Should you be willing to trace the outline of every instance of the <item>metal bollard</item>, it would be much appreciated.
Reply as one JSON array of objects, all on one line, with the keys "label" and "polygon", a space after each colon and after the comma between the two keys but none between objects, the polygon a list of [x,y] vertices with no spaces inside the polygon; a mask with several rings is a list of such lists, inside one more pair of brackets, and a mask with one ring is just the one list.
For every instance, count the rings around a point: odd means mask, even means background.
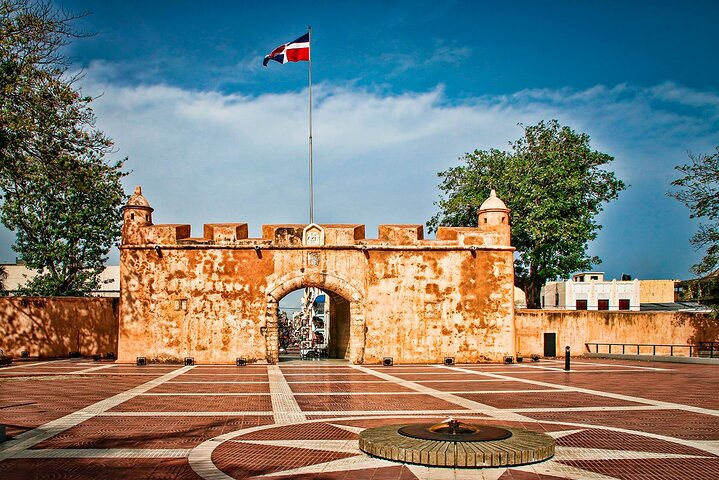
[{"label": "metal bollard", "polygon": [[564,370],[566,371],[570,371],[570,346],[566,346],[565,349],[565,365]]}]

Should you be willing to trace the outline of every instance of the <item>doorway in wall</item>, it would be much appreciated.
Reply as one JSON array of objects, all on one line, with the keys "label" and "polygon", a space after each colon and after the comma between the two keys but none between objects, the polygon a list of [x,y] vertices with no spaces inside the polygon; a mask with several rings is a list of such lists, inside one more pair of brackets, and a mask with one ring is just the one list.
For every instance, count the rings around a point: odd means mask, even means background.
[{"label": "doorway in wall", "polygon": [[331,358],[342,359],[349,359],[350,329],[350,303],[341,295],[314,287],[305,287],[291,292],[280,300],[278,309],[278,343],[280,361],[297,360],[319,360]]},{"label": "doorway in wall", "polygon": [[544,357],[556,357],[557,336],[556,332],[546,332],[543,334],[544,338]]}]

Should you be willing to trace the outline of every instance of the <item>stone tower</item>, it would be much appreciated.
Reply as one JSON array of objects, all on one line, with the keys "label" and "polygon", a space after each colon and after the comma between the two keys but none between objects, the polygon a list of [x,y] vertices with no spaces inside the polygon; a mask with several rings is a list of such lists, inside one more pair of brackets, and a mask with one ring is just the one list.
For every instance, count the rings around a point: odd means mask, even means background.
[{"label": "stone tower", "polygon": [[501,199],[497,197],[496,191],[492,188],[489,198],[483,202],[478,211],[478,227],[486,231],[494,233],[496,245],[505,245],[509,246],[511,243],[511,229],[509,223],[509,210]]},{"label": "stone tower", "polygon": [[141,186],[136,186],[134,193],[123,208],[122,244],[139,244],[144,243],[141,228],[152,225],[152,214],[153,210],[146,199],[142,194]]}]

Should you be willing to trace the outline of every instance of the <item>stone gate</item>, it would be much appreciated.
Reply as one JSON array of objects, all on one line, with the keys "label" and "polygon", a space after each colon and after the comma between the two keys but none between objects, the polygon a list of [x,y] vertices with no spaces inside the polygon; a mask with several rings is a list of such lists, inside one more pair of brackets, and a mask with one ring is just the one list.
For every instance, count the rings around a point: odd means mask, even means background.
[{"label": "stone gate", "polygon": [[329,355],[358,363],[380,363],[384,357],[393,357],[395,363],[440,363],[448,356],[459,362],[496,361],[515,352],[513,250],[510,244],[509,210],[493,192],[479,209],[477,228],[439,227],[435,241],[424,239],[422,225],[380,225],[377,239],[366,239],[364,225],[344,224],[320,225],[263,225],[261,238],[248,238],[247,223],[205,224],[202,237],[192,237],[189,224],[153,224],[151,207],[138,187],[124,208],[121,255],[121,286],[118,361],[133,362],[138,355],[153,361],[180,361],[185,357],[193,357],[196,363],[234,363],[236,358],[273,363],[278,361],[277,307],[282,296],[302,287],[317,287],[328,292],[334,302],[330,320]]}]

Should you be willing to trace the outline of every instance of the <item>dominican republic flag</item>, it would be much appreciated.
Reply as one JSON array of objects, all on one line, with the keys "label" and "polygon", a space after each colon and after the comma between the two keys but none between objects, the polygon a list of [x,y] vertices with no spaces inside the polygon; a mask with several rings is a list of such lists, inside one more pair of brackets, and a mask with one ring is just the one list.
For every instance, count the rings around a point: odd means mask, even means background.
[{"label": "dominican republic flag", "polygon": [[273,50],[270,54],[266,55],[263,62],[264,67],[267,65],[271,59],[282,64],[289,62],[309,61],[310,57],[310,37],[309,32],[299,38],[291,42],[282,45]]}]

